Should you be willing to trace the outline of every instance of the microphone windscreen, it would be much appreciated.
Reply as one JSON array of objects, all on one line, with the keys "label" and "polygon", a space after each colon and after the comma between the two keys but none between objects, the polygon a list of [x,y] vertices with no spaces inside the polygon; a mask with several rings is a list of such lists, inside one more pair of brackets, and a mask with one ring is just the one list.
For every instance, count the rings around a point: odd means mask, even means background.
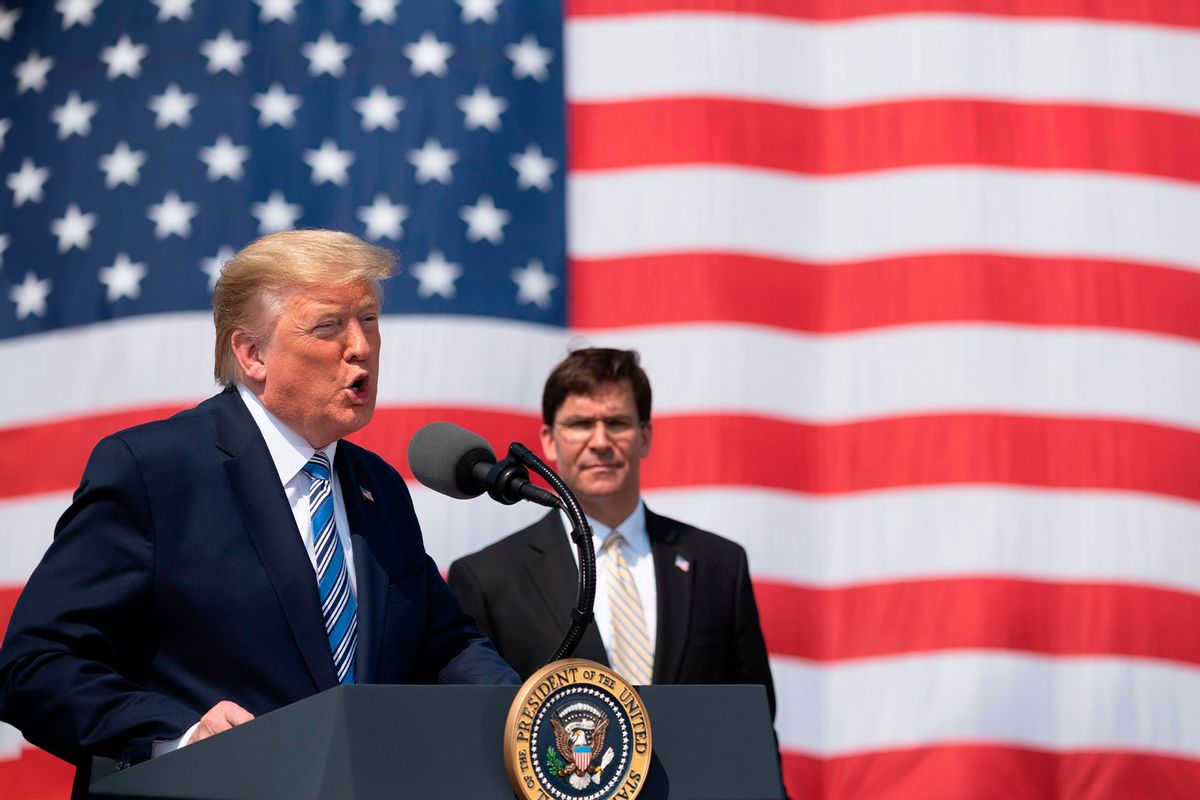
[{"label": "microphone windscreen", "polygon": [[428,488],[457,499],[466,499],[478,496],[484,489],[475,485],[470,478],[471,470],[478,462],[496,463],[496,457],[490,445],[480,435],[448,422],[433,422],[419,429],[411,439],[408,451],[409,465],[415,477]]}]

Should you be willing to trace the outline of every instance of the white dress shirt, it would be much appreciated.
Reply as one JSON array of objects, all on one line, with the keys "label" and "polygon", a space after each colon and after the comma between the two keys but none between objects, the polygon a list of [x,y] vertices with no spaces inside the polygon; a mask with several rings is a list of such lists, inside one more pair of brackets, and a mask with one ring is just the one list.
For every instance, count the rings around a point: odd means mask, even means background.
[{"label": "white dress shirt", "polygon": [[[287,498],[300,535],[314,569],[314,582],[316,571],[315,545],[308,499],[310,477],[302,471],[316,451],[304,438],[288,428],[270,412],[250,390],[239,382],[238,392],[263,436]],[[344,551],[352,589],[357,597],[356,573],[344,500],[336,470],[331,469],[335,519],[337,533]],[[323,449],[332,466],[338,444],[336,440]]]},{"label": "white dress shirt", "polygon": [[[657,602],[656,579],[650,541],[646,529],[644,504],[640,501],[630,516],[615,528],[621,533],[626,542],[625,557],[638,589],[649,639],[652,647],[656,647],[657,617]],[[612,616],[607,587],[612,561],[608,551],[602,550],[603,544],[613,529],[588,516],[587,521],[592,526],[597,566],[597,588],[594,606],[595,625],[600,633],[611,664],[612,655],[609,644],[613,639]],[[563,524],[569,535],[572,525],[569,517],[562,512]],[[578,552],[572,540],[570,548],[578,567]]]}]

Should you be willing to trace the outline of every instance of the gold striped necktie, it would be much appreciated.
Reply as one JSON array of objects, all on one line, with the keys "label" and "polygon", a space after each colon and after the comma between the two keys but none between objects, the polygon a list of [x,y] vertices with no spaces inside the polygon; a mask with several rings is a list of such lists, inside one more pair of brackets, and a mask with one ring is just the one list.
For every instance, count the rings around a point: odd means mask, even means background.
[{"label": "gold striped necktie", "polygon": [[614,530],[608,536],[602,546],[607,553],[610,561],[607,581],[612,622],[613,640],[610,644],[610,654],[613,668],[633,685],[647,685],[651,683],[653,662],[653,646],[649,638],[641,598],[625,556],[626,542],[621,534]]}]

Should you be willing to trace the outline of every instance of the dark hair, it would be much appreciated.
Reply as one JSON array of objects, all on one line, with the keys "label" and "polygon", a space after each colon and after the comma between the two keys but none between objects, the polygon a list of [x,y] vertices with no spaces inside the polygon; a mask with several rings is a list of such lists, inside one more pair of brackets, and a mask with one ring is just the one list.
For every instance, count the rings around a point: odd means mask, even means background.
[{"label": "dark hair", "polygon": [[553,423],[555,415],[569,395],[595,396],[609,385],[628,382],[633,392],[639,422],[649,422],[651,410],[651,389],[648,377],[639,364],[639,356],[636,351],[607,348],[585,348],[574,351],[555,367],[545,383],[542,401],[543,422],[548,425]]}]

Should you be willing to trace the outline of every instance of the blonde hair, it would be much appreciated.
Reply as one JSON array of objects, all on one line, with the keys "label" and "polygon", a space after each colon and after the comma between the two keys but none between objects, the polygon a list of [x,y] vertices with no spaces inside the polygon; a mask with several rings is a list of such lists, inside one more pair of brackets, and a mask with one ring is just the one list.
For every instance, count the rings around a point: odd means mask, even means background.
[{"label": "blonde hair", "polygon": [[394,274],[397,259],[392,253],[367,243],[348,233],[325,230],[292,230],[263,236],[240,250],[224,265],[212,296],[213,316],[216,334],[214,372],[217,382],[227,387],[232,386],[242,375],[232,348],[232,336],[235,331],[244,329],[264,338],[282,310],[282,299],[289,291],[320,286],[342,286],[366,280],[372,285],[377,296],[381,295],[381,282]]}]

